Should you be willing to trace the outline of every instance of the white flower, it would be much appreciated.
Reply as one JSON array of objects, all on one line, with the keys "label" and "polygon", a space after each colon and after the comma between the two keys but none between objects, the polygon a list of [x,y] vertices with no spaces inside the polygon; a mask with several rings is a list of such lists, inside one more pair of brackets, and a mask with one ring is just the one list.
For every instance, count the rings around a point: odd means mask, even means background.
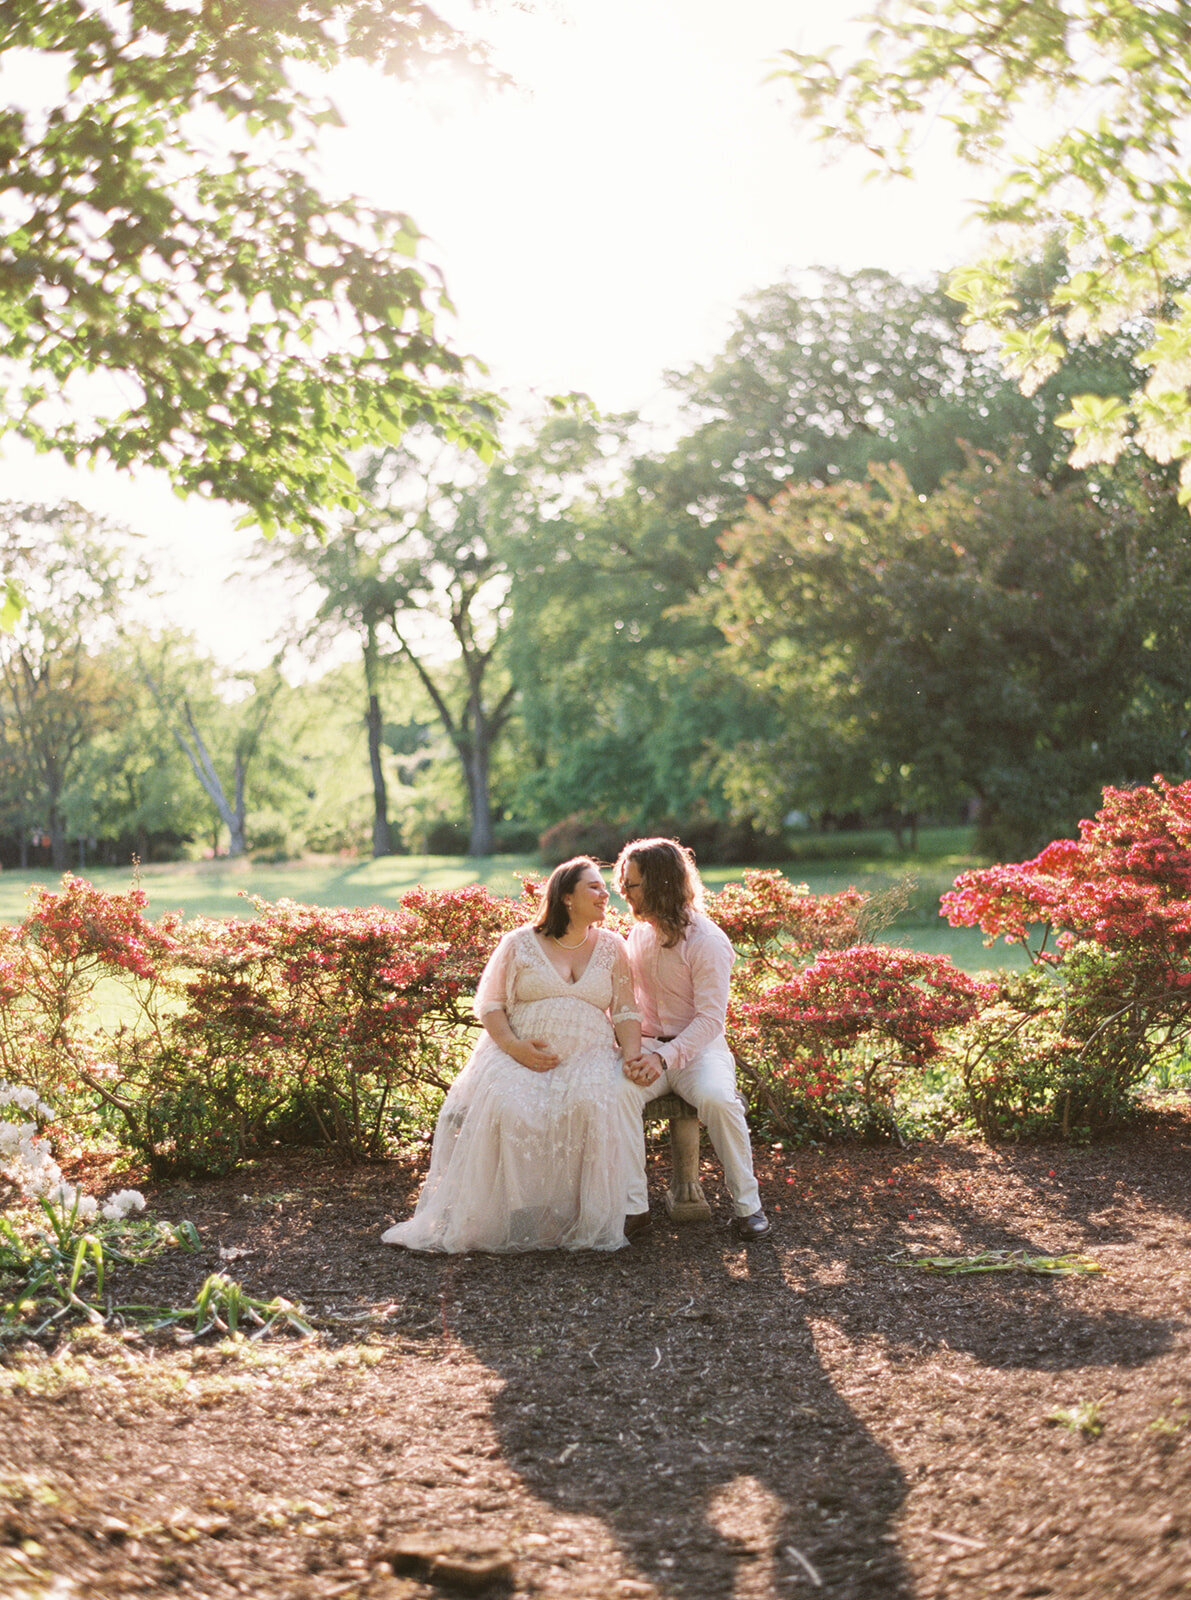
[{"label": "white flower", "polygon": [[108,1200],[102,1208],[102,1215],[109,1220],[120,1220],[132,1213],[144,1210],[146,1203],[144,1197],[138,1190],[123,1190]]},{"label": "white flower", "polygon": [[77,1186],[61,1181],[47,1192],[46,1197],[51,1203],[59,1206],[64,1214],[74,1213],[77,1219],[86,1220],[94,1216],[98,1210],[98,1202],[94,1197],[87,1195]]},{"label": "white flower", "polygon": [[0,1080],[0,1107],[11,1104],[20,1110],[43,1116],[52,1116],[52,1108],[40,1099],[35,1090],[29,1087],[10,1084],[6,1081]]},{"label": "white flower", "polygon": [[27,1136],[26,1131],[31,1125],[0,1122],[0,1158],[12,1156],[18,1151],[23,1139]]},{"label": "white flower", "polygon": [[29,1196],[35,1198],[49,1193],[55,1185],[61,1185],[62,1174],[47,1145],[38,1138],[36,1124],[30,1122],[17,1125],[0,1122],[0,1172]]}]

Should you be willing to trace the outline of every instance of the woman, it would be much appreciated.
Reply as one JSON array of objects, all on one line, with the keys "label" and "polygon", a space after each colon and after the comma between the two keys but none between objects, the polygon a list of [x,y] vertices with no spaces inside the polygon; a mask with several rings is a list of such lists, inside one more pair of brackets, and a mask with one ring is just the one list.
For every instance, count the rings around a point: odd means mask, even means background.
[{"label": "woman", "polygon": [[436,1126],[430,1170],[413,1217],[382,1234],[385,1243],[428,1251],[618,1248],[625,1243],[623,1165],[616,1132],[622,1061],[639,1055],[641,1033],[623,939],[600,927],[610,898],[596,862],[580,856],[557,867],[546,884],[534,922],[502,937],[480,980],[475,1003],[485,1034],[448,1093]]}]

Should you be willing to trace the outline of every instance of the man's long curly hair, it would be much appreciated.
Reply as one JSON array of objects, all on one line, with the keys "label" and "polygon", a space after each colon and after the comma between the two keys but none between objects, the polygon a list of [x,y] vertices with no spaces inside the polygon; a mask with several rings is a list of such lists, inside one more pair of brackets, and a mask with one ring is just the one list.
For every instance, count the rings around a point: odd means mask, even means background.
[{"label": "man's long curly hair", "polygon": [[677,944],[687,931],[692,911],[702,911],[704,902],[702,885],[691,851],[676,840],[665,838],[648,838],[629,842],[622,850],[615,865],[615,880],[618,891],[623,895],[624,877],[630,863],[637,869],[643,891],[644,908],[661,932],[663,946],[670,947]]}]

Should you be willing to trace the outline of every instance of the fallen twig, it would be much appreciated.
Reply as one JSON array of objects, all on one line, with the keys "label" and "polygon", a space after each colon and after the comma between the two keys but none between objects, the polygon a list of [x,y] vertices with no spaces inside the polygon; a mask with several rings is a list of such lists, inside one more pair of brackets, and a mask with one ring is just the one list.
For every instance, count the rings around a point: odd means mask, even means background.
[{"label": "fallen twig", "polygon": [[823,1581],[820,1575],[805,1555],[793,1546],[785,1546],[785,1553],[795,1559],[805,1570],[815,1586],[822,1587]]}]

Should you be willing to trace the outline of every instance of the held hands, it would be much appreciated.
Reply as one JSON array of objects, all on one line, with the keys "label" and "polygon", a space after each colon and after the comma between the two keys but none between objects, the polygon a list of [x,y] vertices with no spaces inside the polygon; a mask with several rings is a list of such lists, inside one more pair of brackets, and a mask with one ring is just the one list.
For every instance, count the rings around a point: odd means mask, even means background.
[{"label": "held hands", "polygon": [[546,1072],[555,1068],[560,1064],[561,1058],[544,1040],[536,1039],[520,1040],[515,1049],[510,1051],[520,1063],[531,1071]]},{"label": "held hands", "polygon": [[650,1052],[625,1061],[623,1071],[629,1079],[641,1086],[646,1087],[655,1082],[665,1070],[665,1063],[659,1054]]}]

